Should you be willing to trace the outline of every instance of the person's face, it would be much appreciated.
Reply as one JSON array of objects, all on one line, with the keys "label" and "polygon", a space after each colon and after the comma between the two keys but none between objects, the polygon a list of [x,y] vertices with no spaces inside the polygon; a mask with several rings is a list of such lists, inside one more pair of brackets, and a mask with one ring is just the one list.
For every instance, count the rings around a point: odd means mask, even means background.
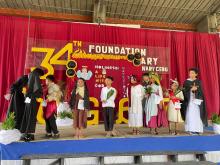
[{"label": "person's face", "polygon": [[194,71],[189,71],[189,76],[191,79],[195,79],[197,77],[197,73]]},{"label": "person's face", "polygon": [[77,86],[79,87],[83,87],[84,85],[84,81],[80,79],[77,81]]},{"label": "person's face", "polygon": [[48,79],[47,78],[45,82],[46,84],[47,85],[48,85],[52,82]]},{"label": "person's face", "polygon": [[106,77],[105,82],[106,86],[111,86],[112,84],[112,80],[107,78]]},{"label": "person's face", "polygon": [[155,79],[154,78],[150,78],[150,82],[153,83],[155,83]]},{"label": "person's face", "polygon": [[137,80],[132,77],[131,76],[130,82],[133,84],[137,83]]},{"label": "person's face", "polygon": [[87,68],[82,68],[82,73],[87,73]]},{"label": "person's face", "polygon": [[174,83],[171,85],[171,89],[175,91],[176,89],[177,91],[178,85],[175,83]]},{"label": "person's face", "polygon": [[148,82],[149,81],[149,77],[147,76],[143,76],[143,81]]}]

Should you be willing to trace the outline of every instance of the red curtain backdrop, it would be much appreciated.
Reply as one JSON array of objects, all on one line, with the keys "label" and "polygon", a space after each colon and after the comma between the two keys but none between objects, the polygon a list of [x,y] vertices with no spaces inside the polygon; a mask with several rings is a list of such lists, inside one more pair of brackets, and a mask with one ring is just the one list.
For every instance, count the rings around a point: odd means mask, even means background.
[{"label": "red curtain backdrop", "polygon": [[[9,16],[0,16],[0,95],[0,120],[2,121],[5,117],[7,109],[8,103],[4,98],[4,94],[6,94],[12,82],[13,82],[24,73],[26,50],[28,38],[28,25],[29,27],[29,37],[36,39],[65,40],[67,41],[78,40],[93,43],[133,45],[161,47],[167,47],[170,49],[171,67],[171,72],[168,78],[173,78],[177,77],[181,84],[187,77],[188,68],[196,66],[200,71],[200,77],[202,81],[207,105],[208,116],[210,117],[212,113],[220,113],[219,103],[220,105],[220,91],[219,87],[220,83],[220,73],[218,66],[220,63],[220,42],[218,34],[207,34],[188,32],[178,32],[172,31],[137,29],[95,25],[46,20],[33,19],[29,22],[27,18],[21,18]],[[169,84],[163,84],[166,86]]]}]

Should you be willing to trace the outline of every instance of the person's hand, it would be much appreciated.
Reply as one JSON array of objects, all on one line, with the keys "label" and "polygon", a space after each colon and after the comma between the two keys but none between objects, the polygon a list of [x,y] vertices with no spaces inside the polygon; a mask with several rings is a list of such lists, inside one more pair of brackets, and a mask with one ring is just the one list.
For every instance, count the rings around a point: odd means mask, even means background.
[{"label": "person's hand", "polygon": [[7,94],[5,94],[4,97],[8,102],[11,98],[11,94],[9,93]]},{"label": "person's hand", "polygon": [[145,96],[145,98],[147,98],[151,95],[147,93]]},{"label": "person's hand", "polygon": [[174,96],[169,97],[172,99],[173,99],[177,98]]},{"label": "person's hand", "polygon": [[197,86],[193,86],[191,89],[191,91],[196,91],[198,89]]},{"label": "person's hand", "polygon": [[191,91],[196,91],[198,89],[198,85],[197,87],[195,83],[194,83],[191,89]]}]

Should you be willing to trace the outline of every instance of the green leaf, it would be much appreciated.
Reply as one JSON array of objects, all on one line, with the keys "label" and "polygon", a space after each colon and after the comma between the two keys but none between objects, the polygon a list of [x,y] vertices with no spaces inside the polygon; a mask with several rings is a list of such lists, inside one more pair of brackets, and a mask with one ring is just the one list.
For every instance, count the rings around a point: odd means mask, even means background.
[{"label": "green leaf", "polygon": [[15,119],[14,121],[15,117],[14,112],[10,113],[9,115],[3,123],[2,125],[2,129],[5,130],[11,130],[15,128]]},{"label": "green leaf", "polygon": [[217,114],[213,114],[211,118],[212,122],[212,123],[219,124],[220,124],[220,116]]},{"label": "green leaf", "polygon": [[107,94],[107,101],[112,95],[113,97],[114,91],[112,88]]},{"label": "green leaf", "polygon": [[145,87],[145,91],[147,94],[151,94],[153,92],[153,88],[150,86],[146,88]]},{"label": "green leaf", "polygon": [[72,112],[64,111],[62,113],[61,111],[58,115],[58,117],[60,117],[62,119],[68,118],[72,119],[73,117],[73,116]]}]

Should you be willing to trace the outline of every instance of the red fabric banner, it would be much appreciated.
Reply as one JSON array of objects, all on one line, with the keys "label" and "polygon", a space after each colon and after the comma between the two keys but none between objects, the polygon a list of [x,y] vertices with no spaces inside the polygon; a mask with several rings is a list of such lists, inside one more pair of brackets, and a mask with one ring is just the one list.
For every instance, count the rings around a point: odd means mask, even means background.
[{"label": "red fabric banner", "polygon": [[[1,114],[0,119],[4,120],[7,109],[8,103],[3,97],[7,92],[12,82],[13,82],[20,76],[24,74],[27,46],[31,38],[36,41],[57,40],[72,42],[73,40],[77,41],[81,41],[89,43],[100,43],[106,45],[128,45],[133,46],[137,45],[141,47],[158,47],[167,48],[170,52],[170,74],[164,74],[162,84],[165,88],[169,85],[167,79],[176,77],[182,83],[187,77],[188,68],[196,66],[200,71],[200,77],[202,81],[207,105],[207,109],[209,118],[213,112],[219,114],[220,110],[219,106],[220,104],[220,88],[220,73],[218,66],[220,63],[220,47],[219,36],[216,34],[206,34],[190,32],[181,32],[157,30],[136,29],[87,24],[65,22],[48,20],[31,19],[29,23],[27,18],[21,18],[9,16],[0,16],[0,81],[0,110]],[[67,79],[62,70],[58,71],[55,75],[60,79],[65,80]],[[126,61],[123,62],[126,63],[114,64],[118,66],[130,64]],[[93,64],[88,61],[89,67],[95,64]],[[117,71],[111,71],[112,74],[117,74]],[[77,60],[80,65],[85,65],[80,63],[80,59]],[[132,73],[131,69],[126,74]],[[123,91],[119,94],[124,95]],[[30,34],[28,34],[28,26]],[[45,43],[41,43],[46,47]]]}]

